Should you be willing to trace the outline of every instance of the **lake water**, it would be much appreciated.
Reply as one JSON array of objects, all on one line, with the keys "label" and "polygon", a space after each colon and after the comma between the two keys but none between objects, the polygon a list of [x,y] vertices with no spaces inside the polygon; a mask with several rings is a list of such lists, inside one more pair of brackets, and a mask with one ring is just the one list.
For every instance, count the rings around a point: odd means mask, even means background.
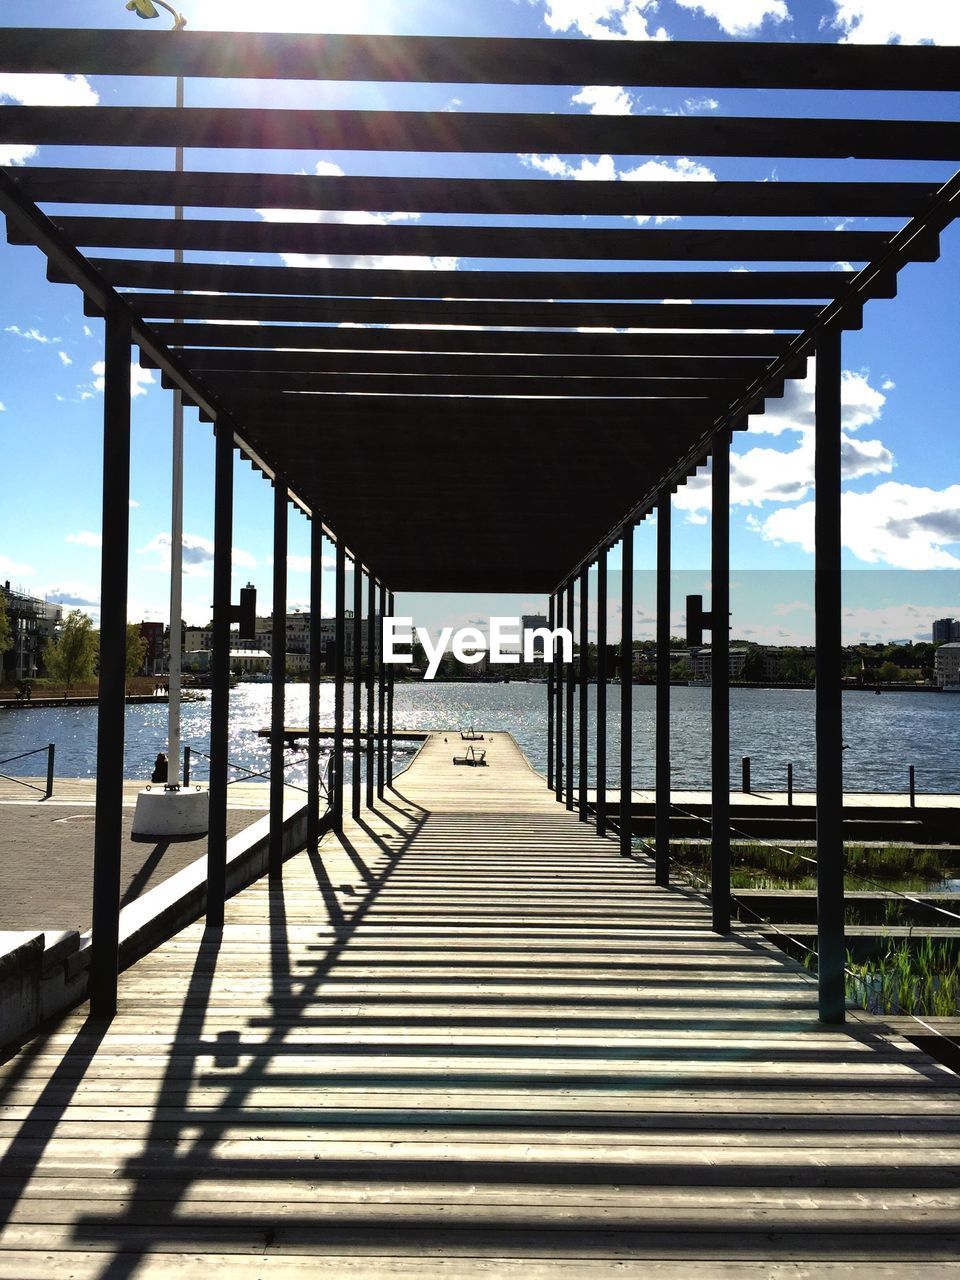
[{"label": "lake water", "polygon": [[[906,791],[908,765],[914,764],[919,792],[960,792],[960,694],[844,692],[845,784],[848,791]],[[456,729],[471,725],[482,731],[511,730],[536,769],[546,770],[546,685],[513,681],[505,684],[398,683],[395,690],[396,729]],[[731,778],[739,786],[741,756],[751,756],[754,789],[785,789],[785,762],[793,761],[795,788],[806,791],[814,786],[814,692],[809,690],[737,689],[731,690]],[[0,759],[52,742],[56,743],[58,776],[89,777],[95,774],[96,708],[0,710]],[[675,786],[697,788],[709,786],[710,688],[674,687],[672,691],[671,731]],[[250,770],[268,769],[269,745],[256,732],[269,723],[270,685],[241,683],[231,694],[230,759]],[[156,755],[166,746],[166,706],[129,706],[126,715],[126,776],[148,778]],[[650,686],[634,686],[634,785],[652,785],[656,691]],[[183,742],[208,752],[210,703],[208,699],[183,705]],[[619,685],[608,688],[608,781],[615,779],[619,747]],[[308,687],[303,683],[287,686],[287,724],[306,725]],[[320,692],[321,724],[333,724],[333,684],[323,684]],[[591,782],[594,759],[595,687],[589,688]],[[23,773],[42,773],[45,765],[40,756],[13,767]],[[293,762],[286,773],[291,782],[305,782],[305,765]],[[415,749],[411,743],[396,752],[395,769],[403,768]],[[206,761],[194,761],[195,778],[206,778]]]}]

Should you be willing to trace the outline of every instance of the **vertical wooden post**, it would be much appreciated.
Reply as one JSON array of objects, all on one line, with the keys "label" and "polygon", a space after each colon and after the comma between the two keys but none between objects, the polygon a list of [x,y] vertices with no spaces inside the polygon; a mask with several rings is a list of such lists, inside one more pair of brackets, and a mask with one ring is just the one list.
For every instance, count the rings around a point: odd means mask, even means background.
[{"label": "vertical wooden post", "polygon": [[658,886],[667,887],[670,881],[670,822],[672,797],[670,752],[671,746],[670,717],[671,690],[670,681],[670,644],[671,564],[671,526],[672,502],[670,490],[666,488],[661,494],[657,508],[657,580],[656,629],[657,649],[656,684],[655,807],[655,879]]},{"label": "vertical wooden post", "polygon": [[711,569],[712,615],[711,658],[711,889],[713,929],[720,934],[730,931],[730,826],[729,803],[730,782],[729,765],[729,650],[730,646],[729,603],[729,436],[724,433],[714,440],[712,459],[712,565]]},{"label": "vertical wooden post", "polygon": [[97,724],[98,729],[93,883],[91,963],[89,986],[91,1016],[108,1020],[116,1014],[119,958],[119,928],[125,712],[125,667],[129,545],[130,405],[130,363],[131,331],[129,319],[123,308],[113,302],[106,311],[103,452],[100,664]]},{"label": "vertical wooden post", "polygon": [[632,850],[632,792],[633,736],[632,732],[633,698],[633,615],[634,527],[632,523],[625,528],[622,543],[622,597],[621,654],[620,673],[621,679],[620,718],[621,722],[619,831],[621,855],[628,856]]},{"label": "vertical wooden post", "polygon": [[[548,663],[545,649],[544,656],[548,674],[547,693],[547,777],[548,790],[554,788],[555,750],[554,734],[555,730],[555,709],[554,705],[555,689],[555,663],[552,654]],[[555,602],[554,597],[551,593],[548,606],[548,625],[551,633],[555,626]]]},{"label": "vertical wooden post", "polygon": [[588,695],[589,690],[588,629],[589,590],[588,579],[588,567],[583,567],[580,576],[579,607],[579,699],[578,722],[579,751],[578,756],[578,817],[581,822],[588,821]]},{"label": "vertical wooden post", "polygon": [[285,478],[278,474],[274,479],[274,545],[271,664],[270,836],[269,849],[269,873],[271,877],[281,876],[283,861],[283,823],[285,776],[285,746],[286,620],[288,519],[287,487]]},{"label": "vertical wooden post", "polygon": [[319,843],[320,794],[320,679],[323,666],[322,639],[322,577],[323,537],[322,524],[318,514],[314,512],[311,519],[310,616],[310,654],[308,700],[307,818],[307,842],[309,850],[316,851]]},{"label": "vertical wooden post", "polygon": [[[565,755],[565,777],[564,796],[566,809],[572,812],[574,805],[573,799],[574,789],[574,753],[575,663],[572,651],[571,660],[568,665],[566,679],[566,732]],[[570,579],[567,588],[566,624],[572,638],[574,634],[574,605],[575,579]]]},{"label": "vertical wooden post", "polygon": [[384,794],[385,778],[385,727],[386,705],[386,664],[384,660],[383,639],[383,623],[387,610],[387,595],[385,587],[381,584],[379,592],[380,632],[378,643],[379,659],[377,676],[378,684],[377,734],[377,797],[382,798]]},{"label": "vertical wooden post", "polygon": [[362,713],[361,680],[362,652],[363,570],[359,556],[354,555],[352,656],[353,666],[352,701],[352,801],[352,815],[355,821],[360,819],[362,783],[361,773],[362,761],[361,717]]},{"label": "vertical wooden post", "polygon": [[366,694],[366,725],[367,733],[365,759],[365,797],[367,809],[372,809],[374,804],[375,783],[374,774],[377,741],[374,722],[375,698],[374,694],[376,606],[376,583],[372,571],[368,576],[368,592]]},{"label": "vertical wooden post", "polygon": [[333,825],[335,831],[342,832],[344,803],[344,747],[345,685],[345,607],[346,551],[342,539],[338,539],[336,546],[335,592],[335,633],[334,742],[330,773],[330,783]]},{"label": "vertical wooden post", "polygon": [[[386,779],[388,787],[392,787],[393,782],[394,712],[394,675],[392,665],[387,674],[386,703]],[[395,596],[393,592],[388,592],[388,616],[393,617],[395,612]]]},{"label": "vertical wooden post", "polygon": [[[561,803],[563,797],[565,758],[565,691],[566,670],[563,655],[563,646],[554,646],[555,688],[556,694],[555,741],[555,771],[554,784],[556,800]],[[564,625],[564,594],[565,588],[561,587],[556,594],[555,626],[559,628]]]},{"label": "vertical wooden post", "polygon": [[837,1025],[845,1020],[845,973],[842,739],[841,582],[841,330],[832,328],[820,333],[816,350],[815,433],[815,581],[816,710],[816,802],[819,1012],[821,1021]]},{"label": "vertical wooden post", "polygon": [[215,427],[215,492],[214,533],[211,710],[206,924],[211,929],[222,929],[225,909],[229,729],[233,508],[233,432],[227,421],[221,419]]},{"label": "vertical wooden post", "polygon": [[596,734],[596,828],[598,836],[605,836],[607,825],[606,772],[607,702],[607,561],[608,549],[605,545],[598,558],[597,588]]}]

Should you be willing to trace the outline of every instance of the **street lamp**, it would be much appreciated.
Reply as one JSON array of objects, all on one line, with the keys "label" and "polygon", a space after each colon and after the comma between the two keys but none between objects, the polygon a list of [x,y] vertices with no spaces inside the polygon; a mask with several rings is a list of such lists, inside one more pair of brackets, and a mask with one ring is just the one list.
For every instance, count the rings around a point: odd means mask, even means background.
[{"label": "street lamp", "polygon": [[[170,618],[170,649],[168,667],[168,767],[167,782],[162,793],[143,791],[138,797],[133,826],[134,834],[160,836],[204,833],[207,828],[208,792],[182,790],[180,786],[182,561],[183,523],[183,404],[181,391],[178,387],[173,393]],[[186,27],[186,17],[164,0],[127,0],[125,8],[145,20],[159,17],[156,4],[172,16],[174,32]],[[179,75],[176,80],[176,106],[179,111],[184,105],[184,80]],[[183,147],[177,145],[175,165],[177,175],[183,172]],[[174,264],[183,263],[183,250],[174,249]],[[183,221],[183,207],[177,206],[174,211],[175,221]]]}]

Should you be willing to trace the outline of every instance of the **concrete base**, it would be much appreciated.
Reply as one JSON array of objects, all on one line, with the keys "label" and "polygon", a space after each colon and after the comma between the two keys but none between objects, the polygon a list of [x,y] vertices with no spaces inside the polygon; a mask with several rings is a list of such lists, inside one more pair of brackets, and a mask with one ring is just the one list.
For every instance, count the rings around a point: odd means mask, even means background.
[{"label": "concrete base", "polygon": [[182,837],[203,835],[208,831],[209,793],[205,790],[201,791],[183,788],[178,791],[168,791],[160,787],[153,790],[143,790],[138,794],[131,835],[155,837]]}]

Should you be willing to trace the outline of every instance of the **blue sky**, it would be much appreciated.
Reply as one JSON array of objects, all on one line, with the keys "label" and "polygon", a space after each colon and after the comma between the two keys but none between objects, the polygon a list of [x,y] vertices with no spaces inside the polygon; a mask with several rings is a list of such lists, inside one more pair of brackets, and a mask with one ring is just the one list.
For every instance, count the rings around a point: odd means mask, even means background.
[{"label": "blue sky", "polygon": [[[960,469],[954,377],[960,304],[960,227],[944,234],[940,263],[912,265],[902,273],[898,299],[870,303],[863,331],[845,335],[845,561],[852,577],[848,634],[925,635],[930,611],[960,614]],[[0,516],[0,580],[98,612],[102,324],[84,319],[77,291],[48,283],[38,251],[1,244],[0,253],[0,454],[5,481]],[[447,0],[296,0],[265,5],[248,0],[183,0],[194,29],[256,29],[608,37],[960,43],[960,5],[942,0],[521,0],[454,5]],[[246,82],[188,84],[188,105],[384,105],[417,108],[641,112],[958,118],[958,94],[746,94],[730,90],[649,90],[573,87],[382,86],[286,83],[264,97],[262,84]],[[796,383],[734,442],[732,561],[745,586],[734,631],[775,639],[770,590],[803,639],[799,604],[809,601],[812,515],[811,383]],[[147,371],[134,371],[130,617],[166,618],[168,587],[170,396]],[[950,177],[951,165],[748,160],[691,157],[479,157],[489,175],[578,174],[782,179],[901,177],[938,182]],[[213,444],[210,429],[187,412],[184,613],[190,622],[209,617]],[[224,157],[188,151],[186,166],[320,172],[429,174],[475,171],[477,157],[280,152]],[[0,94],[17,101],[76,104],[172,102],[172,81],[95,77],[85,82],[0,75]],[[271,488],[239,461],[236,468],[235,589],[249,579],[259,586],[264,612],[270,584]],[[49,0],[40,10],[33,0],[5,0],[1,14],[6,25],[126,27],[139,23],[118,0]],[[675,500],[675,559],[679,568],[701,571],[709,562],[709,480],[702,475],[682,488]],[[536,609],[537,597],[404,597],[399,605],[428,626]],[[171,152],[44,148],[38,152],[2,155],[3,163],[169,166]],[[307,607],[309,532],[306,520],[292,516],[289,604]],[[637,563],[652,568],[656,533],[648,521],[636,533]],[[842,225],[838,220],[792,220],[791,226]],[[523,266],[463,260],[459,266]],[[710,226],[707,219],[684,219],[682,226]],[[883,568],[915,572],[874,576]]]}]

